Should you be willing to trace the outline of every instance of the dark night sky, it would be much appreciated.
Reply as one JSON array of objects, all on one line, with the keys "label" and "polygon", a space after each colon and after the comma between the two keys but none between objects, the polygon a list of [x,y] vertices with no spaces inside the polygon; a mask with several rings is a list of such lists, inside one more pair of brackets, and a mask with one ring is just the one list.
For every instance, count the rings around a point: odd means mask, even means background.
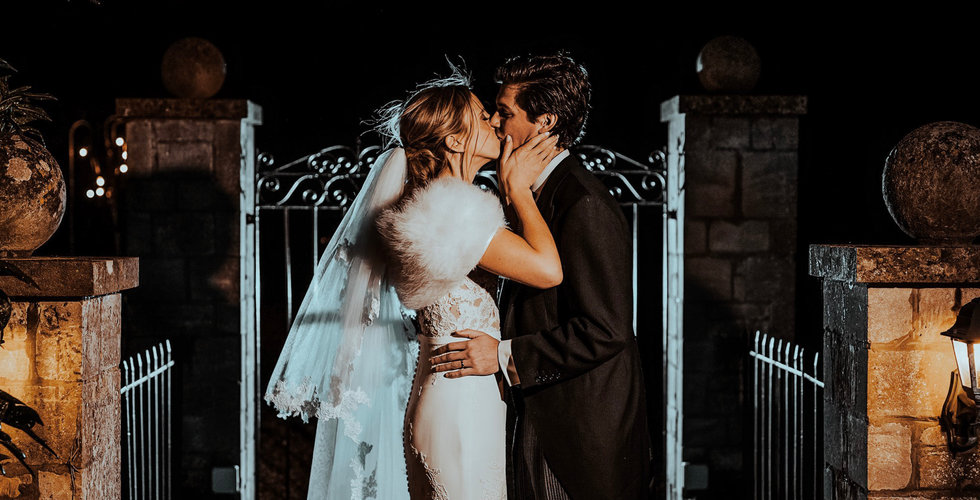
[{"label": "dark night sky", "polygon": [[[56,121],[44,128],[51,150],[64,162],[67,128],[82,116],[97,121],[112,113],[115,97],[165,97],[158,70],[162,53],[173,40],[192,35],[208,38],[224,52],[229,73],[219,98],[248,98],[264,106],[265,122],[258,132],[258,146],[285,161],[334,143],[352,143],[373,109],[445,69],[444,55],[462,57],[476,78],[476,92],[489,101],[495,91],[492,75],[495,65],[510,55],[566,49],[589,69],[593,85],[593,111],[586,142],[603,145],[640,159],[666,142],[666,130],[659,122],[659,103],[678,93],[701,93],[694,67],[698,50],[711,38],[725,34],[743,36],[756,46],[764,64],[756,94],[808,94],[810,113],[801,121],[800,224],[801,261],[809,243],[909,243],[888,216],[880,195],[880,175],[886,155],[898,140],[919,125],[945,119],[980,125],[976,74],[980,32],[970,25],[974,13],[946,10],[857,15],[830,5],[774,10],[718,11],[707,5],[691,4],[679,11],[649,2],[643,12],[600,1],[591,9],[550,11],[557,2],[517,4],[462,2],[425,7],[409,1],[388,8],[373,2],[240,2],[105,0],[101,7],[81,1],[35,0],[4,3],[0,16],[0,55],[21,70],[16,81],[59,96],[59,102],[49,107]],[[817,285],[801,277],[802,286],[813,288]]]},{"label": "dark night sky", "polygon": [[314,2],[165,2],[106,0],[101,7],[80,1],[41,0],[3,5],[0,55],[21,70],[16,80],[60,97],[50,108],[56,121],[45,128],[52,151],[63,159],[67,126],[80,117],[99,120],[112,112],[115,97],[166,97],[159,78],[159,61],[168,44],[189,35],[207,37],[224,52],[229,73],[218,97],[251,99],[264,107],[265,121],[258,135],[259,147],[284,161],[332,143],[351,143],[375,108],[446,68],[443,55],[462,57],[474,75],[480,97],[493,98],[493,67],[508,55],[566,49],[589,68],[594,87],[593,112],[586,142],[601,144],[641,159],[665,143],[665,129],[659,122],[659,103],[675,94],[701,92],[693,65],[700,47],[715,35],[741,35],[756,45],[764,65],[757,93],[801,93],[810,96],[810,114],[802,121],[801,235],[810,241],[907,242],[890,221],[880,197],[879,177],[885,155],[903,135],[925,122],[950,119],[980,124],[980,104],[974,93],[978,36],[965,23],[971,15],[915,13],[915,18],[855,17],[825,10],[719,12],[702,5],[671,12],[655,6],[651,15],[601,2],[595,10],[552,12],[544,7],[465,3],[435,7],[380,6],[376,3]]}]

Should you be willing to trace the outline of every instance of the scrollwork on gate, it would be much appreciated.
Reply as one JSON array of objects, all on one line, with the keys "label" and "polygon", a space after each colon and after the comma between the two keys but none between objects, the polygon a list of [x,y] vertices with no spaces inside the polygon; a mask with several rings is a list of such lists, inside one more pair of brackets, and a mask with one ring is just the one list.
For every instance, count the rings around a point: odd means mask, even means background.
[{"label": "scrollwork on gate", "polygon": [[352,204],[372,165],[381,151],[379,146],[372,146],[359,150],[345,146],[332,146],[277,167],[274,157],[269,153],[261,153],[258,157],[257,193],[258,205],[268,207],[287,207],[302,206],[344,210]]},{"label": "scrollwork on gate", "polygon": [[[285,207],[314,207],[345,211],[354,200],[372,165],[382,151],[378,145],[358,150],[347,146],[336,145],[326,148],[278,167],[270,153],[261,153],[258,157],[257,192],[259,206],[270,208]],[[622,205],[658,206],[664,204],[666,181],[666,155],[658,150],[650,154],[645,164],[611,150],[593,145],[584,145],[573,148],[572,153],[577,155],[583,165],[606,185],[615,199]],[[496,192],[499,186],[495,170],[491,167],[478,172],[475,182],[480,188]]]}]

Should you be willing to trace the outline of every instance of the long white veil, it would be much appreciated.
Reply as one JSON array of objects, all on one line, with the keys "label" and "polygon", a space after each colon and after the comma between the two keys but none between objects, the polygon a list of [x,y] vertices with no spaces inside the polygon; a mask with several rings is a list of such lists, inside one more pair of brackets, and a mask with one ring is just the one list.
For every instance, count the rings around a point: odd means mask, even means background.
[{"label": "long white veil", "polygon": [[373,165],[365,183],[323,253],[290,331],[264,397],[279,410],[279,417],[300,416],[305,422],[312,414],[318,421],[308,499],[408,499],[408,492],[402,436],[404,414],[414,374],[418,348],[414,330],[392,286],[386,281],[383,248],[374,225],[378,213],[400,197],[404,186],[407,168],[404,150],[398,147],[382,154]]}]

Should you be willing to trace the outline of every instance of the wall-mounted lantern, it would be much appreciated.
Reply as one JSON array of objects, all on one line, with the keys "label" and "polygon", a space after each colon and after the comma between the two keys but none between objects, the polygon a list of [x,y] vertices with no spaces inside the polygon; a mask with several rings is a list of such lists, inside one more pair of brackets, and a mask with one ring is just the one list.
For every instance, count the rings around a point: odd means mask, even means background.
[{"label": "wall-mounted lantern", "polygon": [[980,388],[978,384],[980,364],[980,298],[976,298],[961,307],[953,326],[941,334],[951,338],[957,369],[952,372],[949,391],[943,406],[940,422],[946,435],[951,450],[954,454],[971,450],[978,442],[977,428],[978,402],[980,402]]}]

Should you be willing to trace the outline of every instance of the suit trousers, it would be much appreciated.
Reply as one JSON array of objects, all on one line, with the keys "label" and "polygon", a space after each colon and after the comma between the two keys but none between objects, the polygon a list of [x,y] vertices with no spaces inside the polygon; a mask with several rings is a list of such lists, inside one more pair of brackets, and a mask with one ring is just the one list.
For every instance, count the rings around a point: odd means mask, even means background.
[{"label": "suit trousers", "polygon": [[511,401],[515,404],[509,405],[510,413],[508,420],[512,424],[513,434],[513,440],[509,450],[512,465],[511,472],[513,478],[512,491],[508,498],[512,500],[570,500],[569,496],[553,473],[538,445],[536,434],[533,427],[525,418],[523,405],[520,396],[511,391]]}]

